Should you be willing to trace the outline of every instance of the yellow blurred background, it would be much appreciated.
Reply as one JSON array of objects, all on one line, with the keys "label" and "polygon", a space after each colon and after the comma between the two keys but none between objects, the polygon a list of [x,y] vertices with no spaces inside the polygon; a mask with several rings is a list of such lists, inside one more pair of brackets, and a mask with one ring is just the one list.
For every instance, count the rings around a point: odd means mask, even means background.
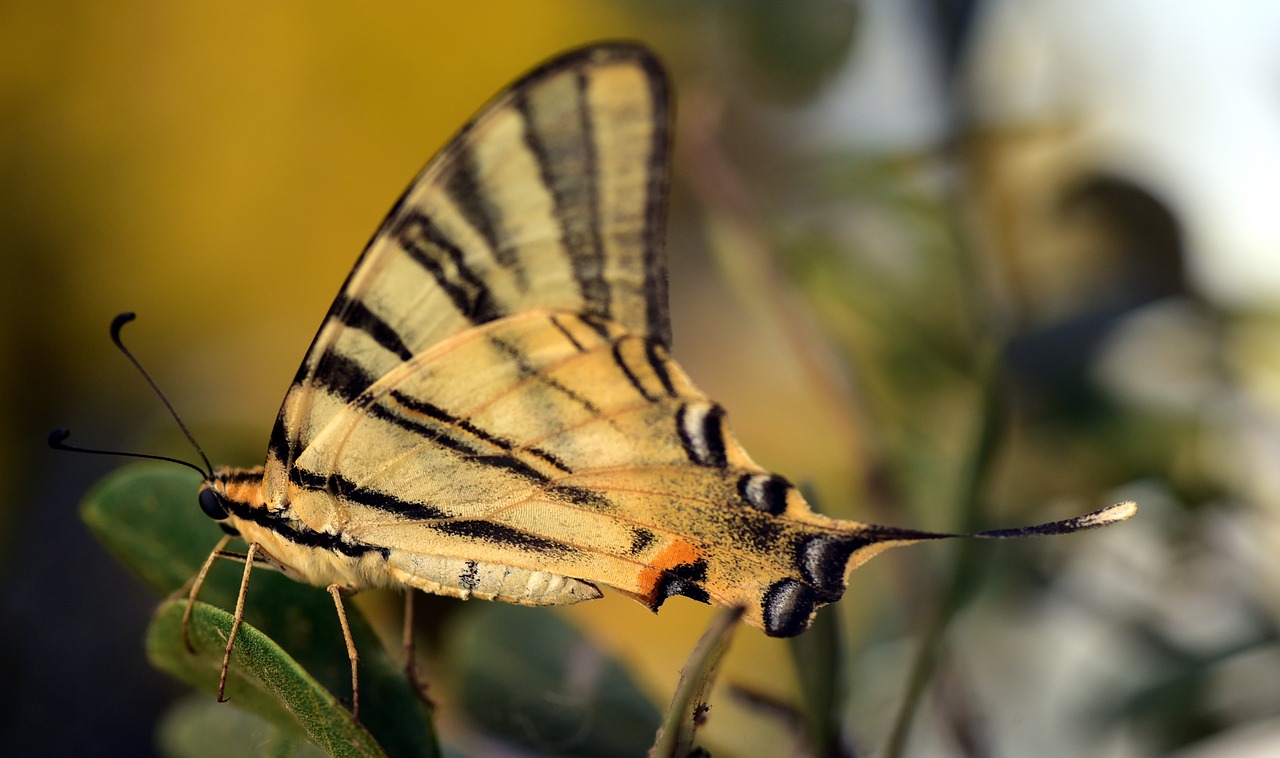
[{"label": "yellow blurred background", "polygon": [[[1280,163],[1256,134],[1273,123],[1246,106],[1265,92],[1256,81],[1279,18],[1257,2],[1181,12],[1121,3],[893,3],[888,0],[712,3],[535,0],[461,4],[393,2],[355,10],[339,3],[100,4],[9,1],[0,5],[0,356],[0,682],[0,753],[152,753],[154,721],[184,690],[147,667],[140,640],[154,600],[98,547],[75,517],[76,501],[117,462],[45,450],[48,429],[68,424],[82,445],[190,456],[171,420],[107,339],[107,323],[121,310],[140,314],[125,335],[217,463],[258,464],[279,402],[320,319],[359,251],[418,167],[488,98],[525,70],[563,49],[604,38],[640,38],[666,60],[679,93],[669,246],[676,356],[700,386],[729,409],[736,433],[758,461],[804,485],[827,514],[939,530],[1045,521],[1135,497],[1144,509],[1136,521],[1098,534],[988,549],[982,590],[945,629],[947,656],[919,705],[908,754],[1200,755],[1248,744],[1280,745],[1280,651],[1277,626],[1280,399],[1275,233],[1260,221],[1271,186],[1242,181]],[[938,545],[884,558],[857,572],[838,611],[846,629],[845,728],[859,755],[888,743],[922,639],[946,600],[955,550]],[[795,681],[786,644],[744,628],[735,641],[705,736],[716,755],[776,755],[797,749]],[[563,613],[626,662],[660,707],[712,611],[677,598],[655,615],[616,595]]]}]

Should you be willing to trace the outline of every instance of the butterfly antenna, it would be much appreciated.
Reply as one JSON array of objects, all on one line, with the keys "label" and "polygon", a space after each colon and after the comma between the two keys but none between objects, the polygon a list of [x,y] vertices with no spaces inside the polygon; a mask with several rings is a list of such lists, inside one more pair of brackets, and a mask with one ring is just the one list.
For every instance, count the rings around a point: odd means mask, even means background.
[{"label": "butterfly antenna", "polygon": [[194,464],[184,460],[166,456],[120,451],[85,448],[68,444],[64,441],[70,436],[70,430],[65,428],[59,428],[52,431],[48,438],[48,446],[56,450],[72,452],[156,460],[179,464],[199,472],[204,479],[211,479],[211,473]]},{"label": "butterfly antenna", "polygon": [[213,468],[209,459],[188,428],[177,413],[173,406],[153,379],[127,347],[123,344],[120,333],[123,326],[136,318],[136,314],[132,312],[127,312],[117,315],[113,320],[110,327],[111,339],[116,346],[135,367],[144,378],[162,402],[185,436],[196,451],[205,465],[207,478],[211,477]]},{"label": "butterfly antenna", "polygon": [[916,541],[959,538],[998,539],[1012,539],[1043,536],[1061,535],[1093,529],[1129,519],[1137,513],[1138,507],[1134,501],[1124,501],[1076,517],[1016,528],[986,530],[968,533],[957,533],[935,532],[879,526],[872,527],[872,531],[879,540],[893,540]]}]

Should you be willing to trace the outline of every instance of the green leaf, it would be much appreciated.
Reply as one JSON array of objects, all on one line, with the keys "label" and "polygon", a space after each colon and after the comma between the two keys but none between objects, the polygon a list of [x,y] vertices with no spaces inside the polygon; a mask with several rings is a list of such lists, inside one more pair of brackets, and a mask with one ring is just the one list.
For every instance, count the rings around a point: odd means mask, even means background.
[{"label": "green leaf", "polygon": [[157,730],[157,741],[160,753],[171,758],[218,758],[229,755],[254,755],[284,758],[322,758],[326,753],[315,744],[292,732],[286,732],[239,708],[227,707],[201,693],[189,696],[175,703],[164,715]]},{"label": "green leaf", "polygon": [[121,468],[101,480],[85,497],[80,508],[82,518],[110,553],[160,594],[172,593],[193,577],[220,537],[218,529],[200,510],[195,499],[200,477],[185,469],[154,464],[136,464]]},{"label": "green leaf", "polygon": [[543,754],[566,756],[642,756],[651,744],[660,719],[658,711],[617,660],[602,651],[551,610],[494,603],[479,603],[469,605],[447,629],[445,648],[451,651],[448,661],[458,702],[472,723],[492,737]]},{"label": "green leaf", "polygon": [[[287,730],[311,734],[299,725],[302,713],[321,714],[334,720],[321,734],[324,739],[347,734],[352,719],[344,707],[321,705],[315,687],[349,700],[351,687],[349,661],[331,596],[322,589],[299,584],[267,569],[253,571],[246,596],[245,620],[236,643],[226,694],[238,705]],[[199,569],[221,534],[195,503],[199,479],[183,469],[143,464],[123,468],[100,481],[82,503],[81,515],[108,549],[159,592],[170,594],[181,588]],[[353,602],[344,603],[360,663],[361,721],[386,754],[394,756],[433,756],[439,753],[428,711],[409,683],[400,664],[392,660]],[[193,617],[191,638],[198,650],[194,656],[183,646],[177,624],[185,607],[185,597],[162,604],[148,634],[148,650],[155,665],[213,694],[231,616],[218,608],[233,609],[243,566],[223,559],[215,564],[202,588]]]},{"label": "green leaf", "polygon": [[[344,706],[274,642],[248,623],[239,628],[232,652],[226,692],[237,705],[267,721],[287,730],[300,732],[335,756],[380,756],[384,754],[371,735],[355,722]],[[188,652],[181,640],[180,625],[186,602],[174,599],[162,605],[148,630],[147,645],[149,657],[156,666],[202,690],[216,693],[225,643],[233,622],[231,615],[203,603],[194,605],[188,637],[196,653]]]}]

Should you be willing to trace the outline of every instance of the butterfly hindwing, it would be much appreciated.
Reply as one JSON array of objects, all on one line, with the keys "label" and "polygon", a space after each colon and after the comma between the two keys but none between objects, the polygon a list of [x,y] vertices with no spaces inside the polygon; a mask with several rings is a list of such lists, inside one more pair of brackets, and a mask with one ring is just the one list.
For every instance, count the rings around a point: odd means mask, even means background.
[{"label": "butterfly hindwing", "polygon": [[[343,481],[340,497],[294,497],[294,511],[309,524],[338,524],[352,541],[389,550],[388,561],[406,583],[438,591],[440,565],[507,568],[609,585],[655,608],[672,595],[747,608],[747,619],[776,633],[800,631],[817,605],[834,600],[843,592],[846,566],[855,550],[888,546],[882,539],[862,540],[853,534],[854,522],[835,523],[812,514],[791,485],[757,466],[730,435],[722,409],[698,391],[657,340],[638,336],[611,322],[591,322],[571,312],[537,310],[515,315],[461,333],[392,370],[336,416],[295,463],[312,481]],[[534,603],[553,602],[545,594],[516,596],[507,591],[503,599]],[[769,598],[787,588],[785,608]]]}]

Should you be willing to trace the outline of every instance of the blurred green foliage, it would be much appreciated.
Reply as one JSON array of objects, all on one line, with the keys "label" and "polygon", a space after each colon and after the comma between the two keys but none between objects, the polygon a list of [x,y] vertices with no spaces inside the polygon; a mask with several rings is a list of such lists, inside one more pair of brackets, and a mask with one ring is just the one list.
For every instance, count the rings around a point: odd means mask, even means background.
[{"label": "blurred green foliage", "polygon": [[[1278,319],[1266,312],[1225,312],[1177,289],[1145,302],[1123,302],[1126,283],[1179,279],[1177,217],[1063,213],[1064,187],[1095,167],[1068,159],[1072,119],[1002,131],[965,122],[964,88],[944,88],[946,134],[932,145],[833,140],[831,120],[813,126],[878,23],[871,4],[817,0],[803,4],[537,1],[471,8],[403,5],[362,13],[298,2],[272,6],[53,6],[19,0],[0,6],[0,137],[6,193],[0,207],[0,391],[0,496],[7,572],[0,674],[22,698],[7,713],[1,752],[27,752],[54,743],[109,751],[111,733],[160,727],[160,750],[181,756],[232,731],[293,751],[291,732],[186,698],[139,671],[146,598],[81,537],[70,506],[106,466],[39,451],[47,428],[68,422],[99,446],[176,452],[186,445],[104,338],[111,314],[139,310],[132,343],[220,462],[257,464],[278,403],[327,304],[367,236],[416,169],[491,92],[554,51],[606,36],[641,37],[670,63],[680,95],[670,245],[677,356],[701,387],[731,410],[735,431],[760,462],[804,484],[829,514],[938,530],[1042,520],[1133,497],[1144,507],[1138,520],[1106,532],[1020,545],[929,546],[891,553],[855,574],[848,597],[793,646],[742,629],[727,655],[700,741],[718,754],[867,752],[895,743],[908,753],[1158,755],[1266,724],[1280,711],[1274,466]],[[560,613],[439,602],[428,626],[445,737],[480,753],[492,738],[536,753],[578,721],[586,745],[624,752],[645,742],[709,611],[674,601],[649,623],[608,599]],[[218,536],[193,505],[189,478],[163,475],[89,520],[114,554],[163,594],[185,582]],[[341,697],[350,683],[328,595],[260,571],[249,597],[313,608],[318,638],[301,640],[269,607],[250,608],[250,621],[321,685]],[[584,716],[581,690],[565,689],[574,654],[600,662],[606,709]],[[233,607],[236,567],[222,566],[202,597],[219,609]],[[357,604],[384,639],[396,625],[375,598]],[[519,731],[497,716],[531,718],[552,729]],[[208,608],[199,628],[214,635],[227,618]],[[511,613],[541,632],[512,640]],[[82,733],[47,714],[83,713]],[[506,684],[491,662],[521,661]],[[486,712],[493,697],[528,705]],[[1095,192],[1086,202],[1121,208]]]}]

